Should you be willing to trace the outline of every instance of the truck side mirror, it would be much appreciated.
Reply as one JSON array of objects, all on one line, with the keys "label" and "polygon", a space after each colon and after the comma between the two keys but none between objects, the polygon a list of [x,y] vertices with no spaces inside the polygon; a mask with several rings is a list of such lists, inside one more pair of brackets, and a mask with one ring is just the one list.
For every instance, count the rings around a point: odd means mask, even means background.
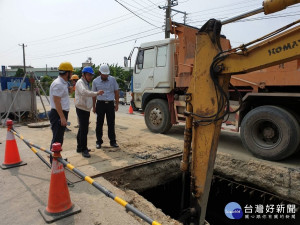
[{"label": "truck side mirror", "polygon": [[125,55],[124,60],[124,67],[126,67],[127,69],[128,65],[128,59]]}]

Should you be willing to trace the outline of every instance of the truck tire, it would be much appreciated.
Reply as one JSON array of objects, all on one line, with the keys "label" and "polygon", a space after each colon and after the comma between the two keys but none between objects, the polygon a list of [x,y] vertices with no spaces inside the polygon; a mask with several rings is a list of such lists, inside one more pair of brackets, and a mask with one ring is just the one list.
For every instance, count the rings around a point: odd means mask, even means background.
[{"label": "truck tire", "polygon": [[146,106],[144,115],[145,121],[146,124],[149,130],[155,133],[164,133],[168,132],[171,127],[172,127],[170,115],[167,101],[162,99],[152,99]]},{"label": "truck tire", "polygon": [[259,158],[275,161],[284,159],[296,152],[299,145],[299,141],[300,131],[299,124],[293,115],[286,110],[276,106],[261,106],[252,110],[247,114],[243,120],[241,126],[241,139],[244,147],[254,155]]}]

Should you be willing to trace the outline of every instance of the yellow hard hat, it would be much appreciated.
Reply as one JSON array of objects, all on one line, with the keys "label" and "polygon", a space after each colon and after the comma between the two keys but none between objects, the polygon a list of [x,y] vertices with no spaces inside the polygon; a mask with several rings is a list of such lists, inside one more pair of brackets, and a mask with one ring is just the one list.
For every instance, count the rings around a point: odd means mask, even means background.
[{"label": "yellow hard hat", "polygon": [[58,70],[63,71],[73,71],[73,67],[71,63],[69,62],[63,62],[59,65]]},{"label": "yellow hard hat", "polygon": [[74,74],[73,76],[72,74],[71,80],[78,80],[79,79],[78,75]]}]

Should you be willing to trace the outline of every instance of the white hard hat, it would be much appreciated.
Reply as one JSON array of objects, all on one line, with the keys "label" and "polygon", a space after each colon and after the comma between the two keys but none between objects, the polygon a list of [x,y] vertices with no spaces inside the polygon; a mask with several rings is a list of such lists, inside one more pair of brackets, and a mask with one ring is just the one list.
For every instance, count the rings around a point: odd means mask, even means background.
[{"label": "white hard hat", "polygon": [[101,74],[108,75],[110,74],[110,70],[108,65],[106,64],[104,64],[100,66],[99,70]]}]

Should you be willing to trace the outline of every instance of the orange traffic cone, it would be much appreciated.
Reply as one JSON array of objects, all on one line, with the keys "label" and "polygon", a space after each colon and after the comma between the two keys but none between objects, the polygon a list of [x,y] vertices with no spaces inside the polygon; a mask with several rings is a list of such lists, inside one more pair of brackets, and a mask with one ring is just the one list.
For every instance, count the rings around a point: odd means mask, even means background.
[{"label": "orange traffic cone", "polygon": [[60,151],[62,151],[60,143],[53,143],[51,152],[54,152],[53,156],[50,185],[49,191],[48,202],[46,209],[38,209],[44,219],[47,223],[51,223],[55,221],[66,217],[80,212],[82,210],[78,206],[74,205],[71,201],[69,192],[65,175],[64,168],[63,164],[56,159],[61,157]]},{"label": "orange traffic cone", "polygon": [[129,114],[133,114],[133,109],[131,105],[130,104],[129,110]]},{"label": "orange traffic cone", "polygon": [[22,162],[19,154],[17,144],[13,133],[10,132],[10,129],[11,131],[13,125],[13,121],[11,120],[7,120],[6,124],[7,126],[7,134],[5,150],[5,155],[3,164],[0,167],[3,169],[7,169],[20,166],[26,165],[27,163]]}]

